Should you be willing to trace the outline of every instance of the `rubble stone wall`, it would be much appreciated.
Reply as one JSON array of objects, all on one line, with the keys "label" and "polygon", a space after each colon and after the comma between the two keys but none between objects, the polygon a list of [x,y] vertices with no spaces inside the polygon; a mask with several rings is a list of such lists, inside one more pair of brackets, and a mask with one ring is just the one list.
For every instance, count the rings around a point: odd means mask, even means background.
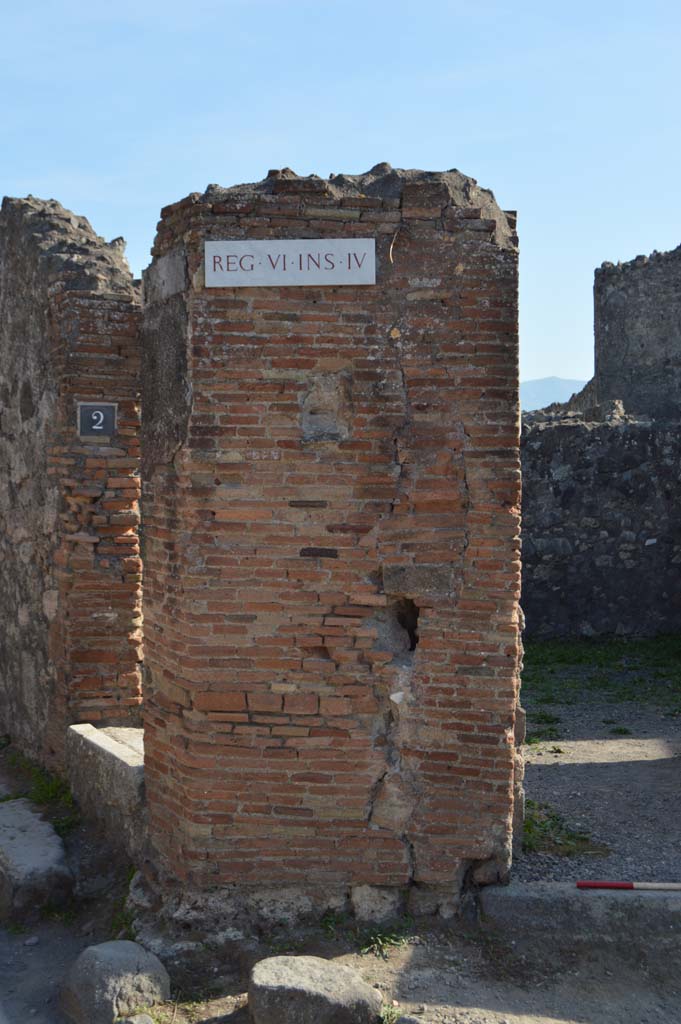
[{"label": "rubble stone wall", "polygon": [[[137,719],[140,700],[140,571],[138,536],[139,446],[139,300],[118,241],[108,245],[95,235],[87,221],[63,209],[57,202],[5,199],[0,214],[0,514],[3,523],[0,546],[0,731],[9,733],[27,753],[55,766],[62,763],[66,723],[77,721],[124,723]],[[118,402],[118,428],[109,444],[79,441],[76,423],[78,401]]]},{"label": "rubble stone wall", "polygon": [[[453,897],[467,875],[483,882],[505,876],[509,864],[516,764],[513,734],[518,689],[519,483],[517,372],[517,255],[513,216],[501,212],[490,194],[459,173],[401,172],[381,164],[366,175],[302,179],[287,171],[271,173],[263,183],[195,194],[163,211],[145,287],[144,366],[145,751],[150,828],[162,875],[199,887],[232,883],[303,887],[325,900],[335,885],[417,886]],[[376,238],[376,286],[205,288],[205,239],[357,238]]]},{"label": "rubble stone wall", "polygon": [[663,419],[681,419],[681,245],[673,251],[642,256],[623,264],[604,263],[595,273],[594,294],[595,320],[595,376],[598,403],[621,400],[627,413]]},{"label": "rubble stone wall", "polygon": [[607,421],[591,422],[574,417],[545,419],[527,416],[522,439],[523,487],[523,607],[528,637],[650,635],[678,632],[681,619],[681,519],[678,513],[678,495],[681,476],[681,436],[677,423],[639,422],[616,416]]}]

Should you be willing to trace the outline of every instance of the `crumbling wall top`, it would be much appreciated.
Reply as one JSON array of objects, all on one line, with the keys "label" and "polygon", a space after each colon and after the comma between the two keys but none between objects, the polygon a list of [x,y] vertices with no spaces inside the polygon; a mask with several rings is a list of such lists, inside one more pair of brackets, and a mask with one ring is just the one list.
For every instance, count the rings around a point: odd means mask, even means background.
[{"label": "crumbling wall top", "polygon": [[657,266],[669,264],[681,263],[681,245],[672,250],[663,252],[655,250],[649,255],[638,255],[631,260],[624,262],[620,261],[616,264],[606,260],[595,271],[596,278],[600,275],[607,278],[614,278],[618,275],[636,274],[643,267],[651,265]]},{"label": "crumbling wall top", "polygon": [[[362,174],[331,174],[327,180],[316,175],[300,176],[289,168],[270,170],[262,181],[225,187],[215,184],[208,185],[204,193],[194,193],[162,210],[162,221],[175,216],[188,208],[195,207],[220,214],[248,212],[243,206],[255,203],[271,206],[292,202],[300,213],[300,203],[308,205],[312,217],[316,205],[337,204],[345,208],[359,207],[409,211],[417,220],[420,208],[431,220],[438,209],[440,215],[454,212],[464,218],[488,220],[496,223],[495,242],[500,248],[515,248],[517,244],[515,211],[501,211],[492,192],[479,186],[476,180],[455,169],[443,172],[393,168],[388,162],[381,162]],[[159,255],[159,237],[153,253]]]},{"label": "crumbling wall top", "polygon": [[91,291],[133,296],[135,292],[135,285],[124,254],[125,242],[121,237],[107,242],[95,233],[87,219],[72,213],[55,200],[44,200],[29,196],[25,198],[4,197],[0,211],[0,252],[22,240],[23,244],[34,247],[38,259],[52,281],[58,278],[63,289],[73,291]]},{"label": "crumbling wall top", "polygon": [[637,257],[625,264],[605,264],[595,273],[594,292],[595,375],[599,403],[620,399],[628,413],[649,415],[657,419],[678,419],[681,415],[679,388],[681,384],[681,246],[669,252]]}]

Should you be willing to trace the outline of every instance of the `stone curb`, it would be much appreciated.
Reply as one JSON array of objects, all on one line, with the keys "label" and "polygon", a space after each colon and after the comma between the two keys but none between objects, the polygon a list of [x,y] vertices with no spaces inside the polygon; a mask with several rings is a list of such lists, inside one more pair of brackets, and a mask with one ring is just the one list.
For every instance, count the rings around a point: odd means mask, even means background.
[{"label": "stone curb", "polygon": [[579,890],[574,883],[535,882],[531,883],[512,883],[507,886],[489,886],[480,891],[477,901],[481,926],[507,935],[519,941],[551,937],[554,943],[572,948],[579,942],[592,943],[625,944],[629,950],[637,943],[648,955],[655,948],[677,946],[681,949],[681,893],[659,891]]}]

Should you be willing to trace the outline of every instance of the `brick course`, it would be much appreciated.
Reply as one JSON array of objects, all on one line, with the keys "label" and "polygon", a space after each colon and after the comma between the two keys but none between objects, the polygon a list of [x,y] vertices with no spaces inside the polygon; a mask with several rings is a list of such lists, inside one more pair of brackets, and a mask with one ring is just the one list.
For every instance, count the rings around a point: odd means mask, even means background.
[{"label": "brick course", "polygon": [[[401,172],[382,164],[366,175],[325,180],[272,171],[264,182],[192,195],[163,211],[148,273],[143,341],[146,775],[152,838],[164,876],[198,886],[219,884],[432,886],[457,891],[470,868],[482,882],[505,875],[509,866],[514,778],[513,731],[518,689],[519,493],[517,378],[517,258],[514,217],[499,210],[492,195],[459,173]],[[202,245],[207,239],[376,237],[376,286],[205,289]]]}]

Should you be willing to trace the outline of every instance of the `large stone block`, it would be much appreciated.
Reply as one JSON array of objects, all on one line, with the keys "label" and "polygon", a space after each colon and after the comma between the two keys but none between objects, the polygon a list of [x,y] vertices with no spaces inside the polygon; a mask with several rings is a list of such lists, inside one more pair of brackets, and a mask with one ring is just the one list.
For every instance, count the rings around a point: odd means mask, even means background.
[{"label": "large stone block", "polygon": [[144,793],[144,765],[143,730],[129,727],[96,728],[88,724],[72,726],[67,731],[66,754],[66,769],[72,793],[85,813],[102,823],[106,828],[112,845],[123,849],[133,861],[139,860],[143,853],[147,838],[147,826]]},{"label": "large stone block", "polygon": [[382,997],[379,991],[365,983],[359,974],[352,968],[319,958],[308,956],[293,957],[281,956],[260,961],[252,970],[249,986],[249,1011],[255,1024],[375,1024],[382,1005]]},{"label": "large stone block", "polygon": [[170,998],[170,981],[167,972],[158,958],[136,943],[124,940],[117,940],[89,947],[83,951],[69,971],[61,990],[60,1003],[64,1013],[73,1024],[109,1024],[136,1011],[166,1000]]},{"label": "large stone block", "polygon": [[17,921],[37,915],[43,907],[49,904],[56,907],[67,902],[73,889],[73,878],[66,860],[63,843],[50,824],[44,820],[24,798],[0,803],[0,919]]}]

